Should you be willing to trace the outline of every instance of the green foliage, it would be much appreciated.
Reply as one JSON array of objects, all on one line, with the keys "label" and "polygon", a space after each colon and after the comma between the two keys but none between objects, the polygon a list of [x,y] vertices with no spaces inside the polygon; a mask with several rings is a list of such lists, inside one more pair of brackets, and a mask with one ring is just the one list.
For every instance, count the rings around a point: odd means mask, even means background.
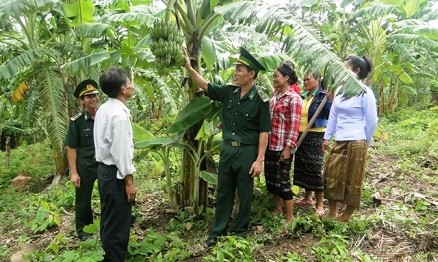
[{"label": "green foliage", "polygon": [[[52,175],[54,171],[53,164],[53,158],[49,144],[46,142],[27,145],[23,145],[11,151],[11,161],[9,166],[5,166],[5,155],[0,152],[0,162],[2,165],[2,170],[0,173],[0,189],[3,189],[8,186],[10,180],[21,174],[29,175],[33,178],[33,182],[32,186],[36,187],[35,190],[38,190],[38,186],[42,183],[44,178]],[[35,152],[39,152],[36,157]]]},{"label": "green foliage", "polygon": [[136,257],[144,259],[150,259],[154,261],[160,260],[161,261],[182,261],[190,255],[187,249],[186,245],[179,237],[177,233],[173,232],[169,234],[165,235],[155,231],[152,229],[148,229],[145,236],[141,241],[138,241],[138,237],[135,236],[130,238],[128,247],[128,251],[131,257],[131,260],[135,260]]},{"label": "green foliage", "polygon": [[45,200],[41,200],[36,204],[40,205],[36,207],[37,211],[34,218],[31,222],[30,226],[31,228],[30,229],[35,233],[41,232],[54,226],[60,226],[61,222],[61,218],[60,215],[59,210],[53,203],[47,202]]},{"label": "green foliage", "polygon": [[293,252],[288,252],[285,257],[280,255],[276,261],[287,262],[306,262],[307,260],[299,255]]},{"label": "green foliage", "polygon": [[255,251],[259,249],[260,245],[254,240],[250,238],[243,238],[235,236],[228,236],[220,239],[220,240],[213,248],[211,254],[204,257],[205,261],[243,261],[247,262],[254,261],[255,257],[254,258]]},{"label": "green foliage", "polygon": [[283,224],[284,220],[281,216],[274,216],[270,210],[272,209],[274,203],[272,199],[267,195],[268,193],[265,188],[264,184],[261,184],[262,189],[255,187],[253,194],[253,203],[257,203],[252,206],[252,219],[253,223],[259,224],[260,223],[263,227],[264,231],[268,233],[276,233],[280,232],[283,228]]},{"label": "green foliage", "polygon": [[[266,191],[263,179],[256,179],[255,184],[251,235],[248,239],[232,238],[225,238],[209,253],[201,254],[206,261],[215,261],[223,257],[223,261],[247,260],[252,261],[259,259],[260,252],[287,241],[305,246],[304,237],[309,237],[319,243],[313,249],[308,245],[305,258],[298,255],[295,249],[285,251],[281,249],[278,254],[272,255],[273,261],[378,261],[364,247],[377,231],[418,243],[425,237],[432,239],[436,233],[436,217],[435,206],[429,202],[431,198],[438,196],[435,191],[425,192],[415,189],[416,183],[433,184],[438,182],[433,169],[434,161],[430,154],[432,149],[425,148],[424,155],[413,154],[405,157],[405,153],[397,153],[397,161],[390,154],[392,167],[384,163],[378,168],[374,167],[367,176],[367,182],[363,190],[363,205],[353,216],[348,223],[340,223],[333,219],[317,218],[313,211],[295,209],[296,217],[291,226],[285,228],[283,216],[274,216],[271,212],[273,202]],[[65,232],[54,232],[63,228],[56,224],[56,219],[66,214],[61,210],[71,212],[74,195],[74,189],[68,180],[61,180],[61,184],[41,193],[19,192],[6,184],[0,194],[0,214],[3,218],[0,228],[6,237],[10,237],[8,232],[19,232],[20,236],[15,237],[18,244],[33,241],[36,229],[38,235],[55,234],[54,238],[44,244],[41,250],[30,255],[28,261],[101,261],[103,251],[97,238],[92,238],[84,242],[77,243],[71,240],[72,236]],[[166,227],[151,227],[145,234],[135,225],[131,232],[130,253],[127,261],[187,261],[191,255],[192,246],[199,244],[204,237],[213,217],[214,209],[210,207],[199,207],[205,210],[203,216],[195,215],[193,211],[187,210],[179,212],[168,220]],[[376,155],[397,143],[400,152],[415,140],[413,130],[423,139],[433,140],[434,133],[429,136],[421,134],[434,127],[434,116],[437,112],[432,110],[417,112],[408,110],[381,118],[381,129],[390,134],[386,140],[376,137],[375,148],[370,148],[369,153],[372,157],[369,165],[376,164]],[[153,169],[157,156],[152,153],[149,158],[137,159],[136,164],[143,172],[139,176],[136,183],[140,195],[138,204],[142,205],[140,196],[160,191],[164,188],[163,179],[157,174],[152,176],[149,171]],[[23,159],[14,163],[14,167],[24,170],[26,161],[29,167],[41,176],[45,173],[38,169],[38,163],[31,157],[35,155],[42,159],[41,166],[51,166],[45,163],[45,154],[50,164],[50,153],[46,143],[31,145],[25,145],[13,151],[15,159]],[[424,249],[411,256],[419,261],[429,261],[435,254]],[[0,260],[7,260],[11,253],[11,248],[5,244],[0,246]],[[376,192],[389,199],[393,198],[392,202],[375,205],[373,198]],[[84,230],[94,234],[98,231],[99,220]],[[381,175],[389,182],[396,179],[397,187],[390,183],[380,184]],[[12,170],[5,168],[0,170],[0,177],[4,176]],[[397,138],[388,142],[393,134],[393,130],[397,130]],[[171,155],[170,162],[177,162],[176,157]],[[175,172],[180,168],[176,164],[172,166]],[[137,216],[141,219],[144,213],[138,211]],[[413,118],[412,123],[405,120]]]},{"label": "green foliage", "polygon": [[189,128],[200,121],[210,112],[212,108],[210,99],[206,97],[201,97],[193,100],[178,114],[173,124],[168,127],[167,132],[172,133],[176,133],[187,130]]},{"label": "green foliage", "polygon": [[316,256],[318,261],[353,261],[349,256],[348,244],[349,242],[346,237],[341,235],[332,234],[327,237],[323,237],[320,241],[316,246],[312,248],[312,253]]},{"label": "green foliage", "polygon": [[[437,129],[437,124],[436,120],[438,116],[437,112],[430,110],[413,111],[411,110],[404,109],[389,115],[379,121],[379,125],[375,134],[375,139],[381,148],[382,153],[385,154],[399,156],[405,156],[420,153],[433,153],[429,148],[436,143],[432,143],[438,138],[438,133],[434,131]],[[410,158],[406,158],[407,161],[414,160]]]},{"label": "green foliage", "polygon": [[70,241],[72,241],[60,232],[50,243],[46,250],[37,251],[32,253],[26,261],[33,261],[37,262],[42,261],[65,262],[71,262],[80,261],[89,262],[102,261],[104,252],[100,245],[100,241],[95,238],[91,238],[84,242],[79,243],[78,248],[70,250]]},{"label": "green foliage", "polygon": [[[179,211],[177,215],[171,218],[167,224],[167,230],[171,232],[176,232],[179,234],[186,236],[192,235],[196,235],[199,231],[199,230],[203,230],[208,227],[208,222],[212,220],[213,214],[213,208],[206,208],[206,210],[203,215],[204,216],[197,215],[192,211]],[[196,213],[202,213],[201,211]]]}]

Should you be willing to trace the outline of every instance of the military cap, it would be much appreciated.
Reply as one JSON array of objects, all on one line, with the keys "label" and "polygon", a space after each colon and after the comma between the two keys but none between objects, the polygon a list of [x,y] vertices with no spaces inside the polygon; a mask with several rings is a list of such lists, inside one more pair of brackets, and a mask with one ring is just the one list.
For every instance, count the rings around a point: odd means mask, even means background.
[{"label": "military cap", "polygon": [[258,73],[258,72],[262,70],[266,70],[262,64],[243,47],[240,47],[240,56],[236,64],[243,64],[247,66],[253,70]]},{"label": "military cap", "polygon": [[76,88],[73,95],[77,98],[81,97],[84,95],[94,94],[98,94],[99,92],[97,88],[98,87],[97,83],[93,80],[91,79],[89,79],[82,81]]}]

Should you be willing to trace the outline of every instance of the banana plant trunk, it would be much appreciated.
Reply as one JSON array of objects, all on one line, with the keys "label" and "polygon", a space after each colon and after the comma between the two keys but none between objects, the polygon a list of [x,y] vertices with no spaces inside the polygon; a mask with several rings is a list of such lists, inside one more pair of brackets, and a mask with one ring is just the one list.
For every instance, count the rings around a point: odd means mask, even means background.
[{"label": "banana plant trunk", "polygon": [[392,87],[389,92],[389,96],[388,109],[389,113],[393,113],[397,107],[398,103],[398,97],[400,82],[396,80],[392,83],[391,84]]},{"label": "banana plant trunk", "polygon": [[379,115],[380,115],[384,114],[386,110],[385,109],[385,103],[384,88],[385,86],[383,82],[382,81],[379,85],[378,96],[378,109]]},{"label": "banana plant trunk", "polygon": [[54,178],[52,182],[52,185],[57,185],[61,177],[67,170],[68,165],[67,164],[67,160],[66,155],[64,151],[59,149],[59,148],[53,146],[54,144],[52,141],[53,152],[55,164],[55,173]]},{"label": "banana plant trunk", "polygon": [[[189,151],[184,150],[182,156],[182,183],[183,187],[180,191],[181,196],[177,198],[179,201],[178,206],[183,207],[193,207],[196,213],[198,211],[198,207],[206,207],[208,198],[207,191],[207,182],[197,177],[198,172],[196,169],[196,163],[194,163]],[[196,64],[192,64],[193,68],[199,72],[199,65],[198,63],[200,55],[200,41],[193,36],[193,40],[187,44],[189,57],[198,58],[192,61],[197,63]],[[198,123],[187,130],[185,134],[184,139],[191,147],[198,148],[198,142],[195,138],[202,124],[203,123]],[[197,92],[198,87],[196,87],[189,79],[188,84],[189,95],[188,96],[191,100],[198,96],[202,96],[203,92]],[[204,162],[199,165],[201,170],[206,168],[205,160],[201,160]],[[198,158],[204,159],[201,154]],[[199,150],[203,155],[203,150]]]},{"label": "banana plant trunk", "polygon": [[11,136],[6,136],[5,147],[5,152],[6,150],[5,157],[5,166],[10,166],[11,160]]}]

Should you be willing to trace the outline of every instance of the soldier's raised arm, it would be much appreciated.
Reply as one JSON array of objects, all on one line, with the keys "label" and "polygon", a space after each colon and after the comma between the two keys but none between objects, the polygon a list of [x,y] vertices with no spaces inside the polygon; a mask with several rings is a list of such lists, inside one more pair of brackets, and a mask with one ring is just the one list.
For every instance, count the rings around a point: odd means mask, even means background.
[{"label": "soldier's raised arm", "polygon": [[188,73],[188,75],[195,84],[196,85],[206,91],[208,90],[208,81],[203,78],[195,69],[191,66],[190,59],[185,48],[183,48],[183,50],[185,58],[185,62],[184,66],[186,69]]}]

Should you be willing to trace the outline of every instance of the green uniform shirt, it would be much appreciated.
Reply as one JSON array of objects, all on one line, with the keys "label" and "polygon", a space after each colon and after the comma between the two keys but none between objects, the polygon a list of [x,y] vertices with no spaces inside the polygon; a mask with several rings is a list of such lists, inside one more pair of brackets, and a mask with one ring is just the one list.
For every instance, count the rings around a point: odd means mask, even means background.
[{"label": "green uniform shirt", "polygon": [[255,85],[240,99],[240,87],[229,85],[220,85],[209,83],[208,86],[208,94],[211,99],[222,102],[223,109],[222,114],[223,139],[226,141],[237,141],[244,144],[259,144],[259,136],[261,132],[269,132],[271,129],[271,125],[269,101],[269,97],[265,97],[258,89]]},{"label": "green uniform shirt", "polygon": [[71,118],[70,121],[67,134],[65,143],[68,147],[77,149],[77,158],[90,158],[90,160],[95,161],[94,157],[95,157],[94,139],[93,136],[94,120],[86,110],[82,110],[84,111],[80,113]]}]

